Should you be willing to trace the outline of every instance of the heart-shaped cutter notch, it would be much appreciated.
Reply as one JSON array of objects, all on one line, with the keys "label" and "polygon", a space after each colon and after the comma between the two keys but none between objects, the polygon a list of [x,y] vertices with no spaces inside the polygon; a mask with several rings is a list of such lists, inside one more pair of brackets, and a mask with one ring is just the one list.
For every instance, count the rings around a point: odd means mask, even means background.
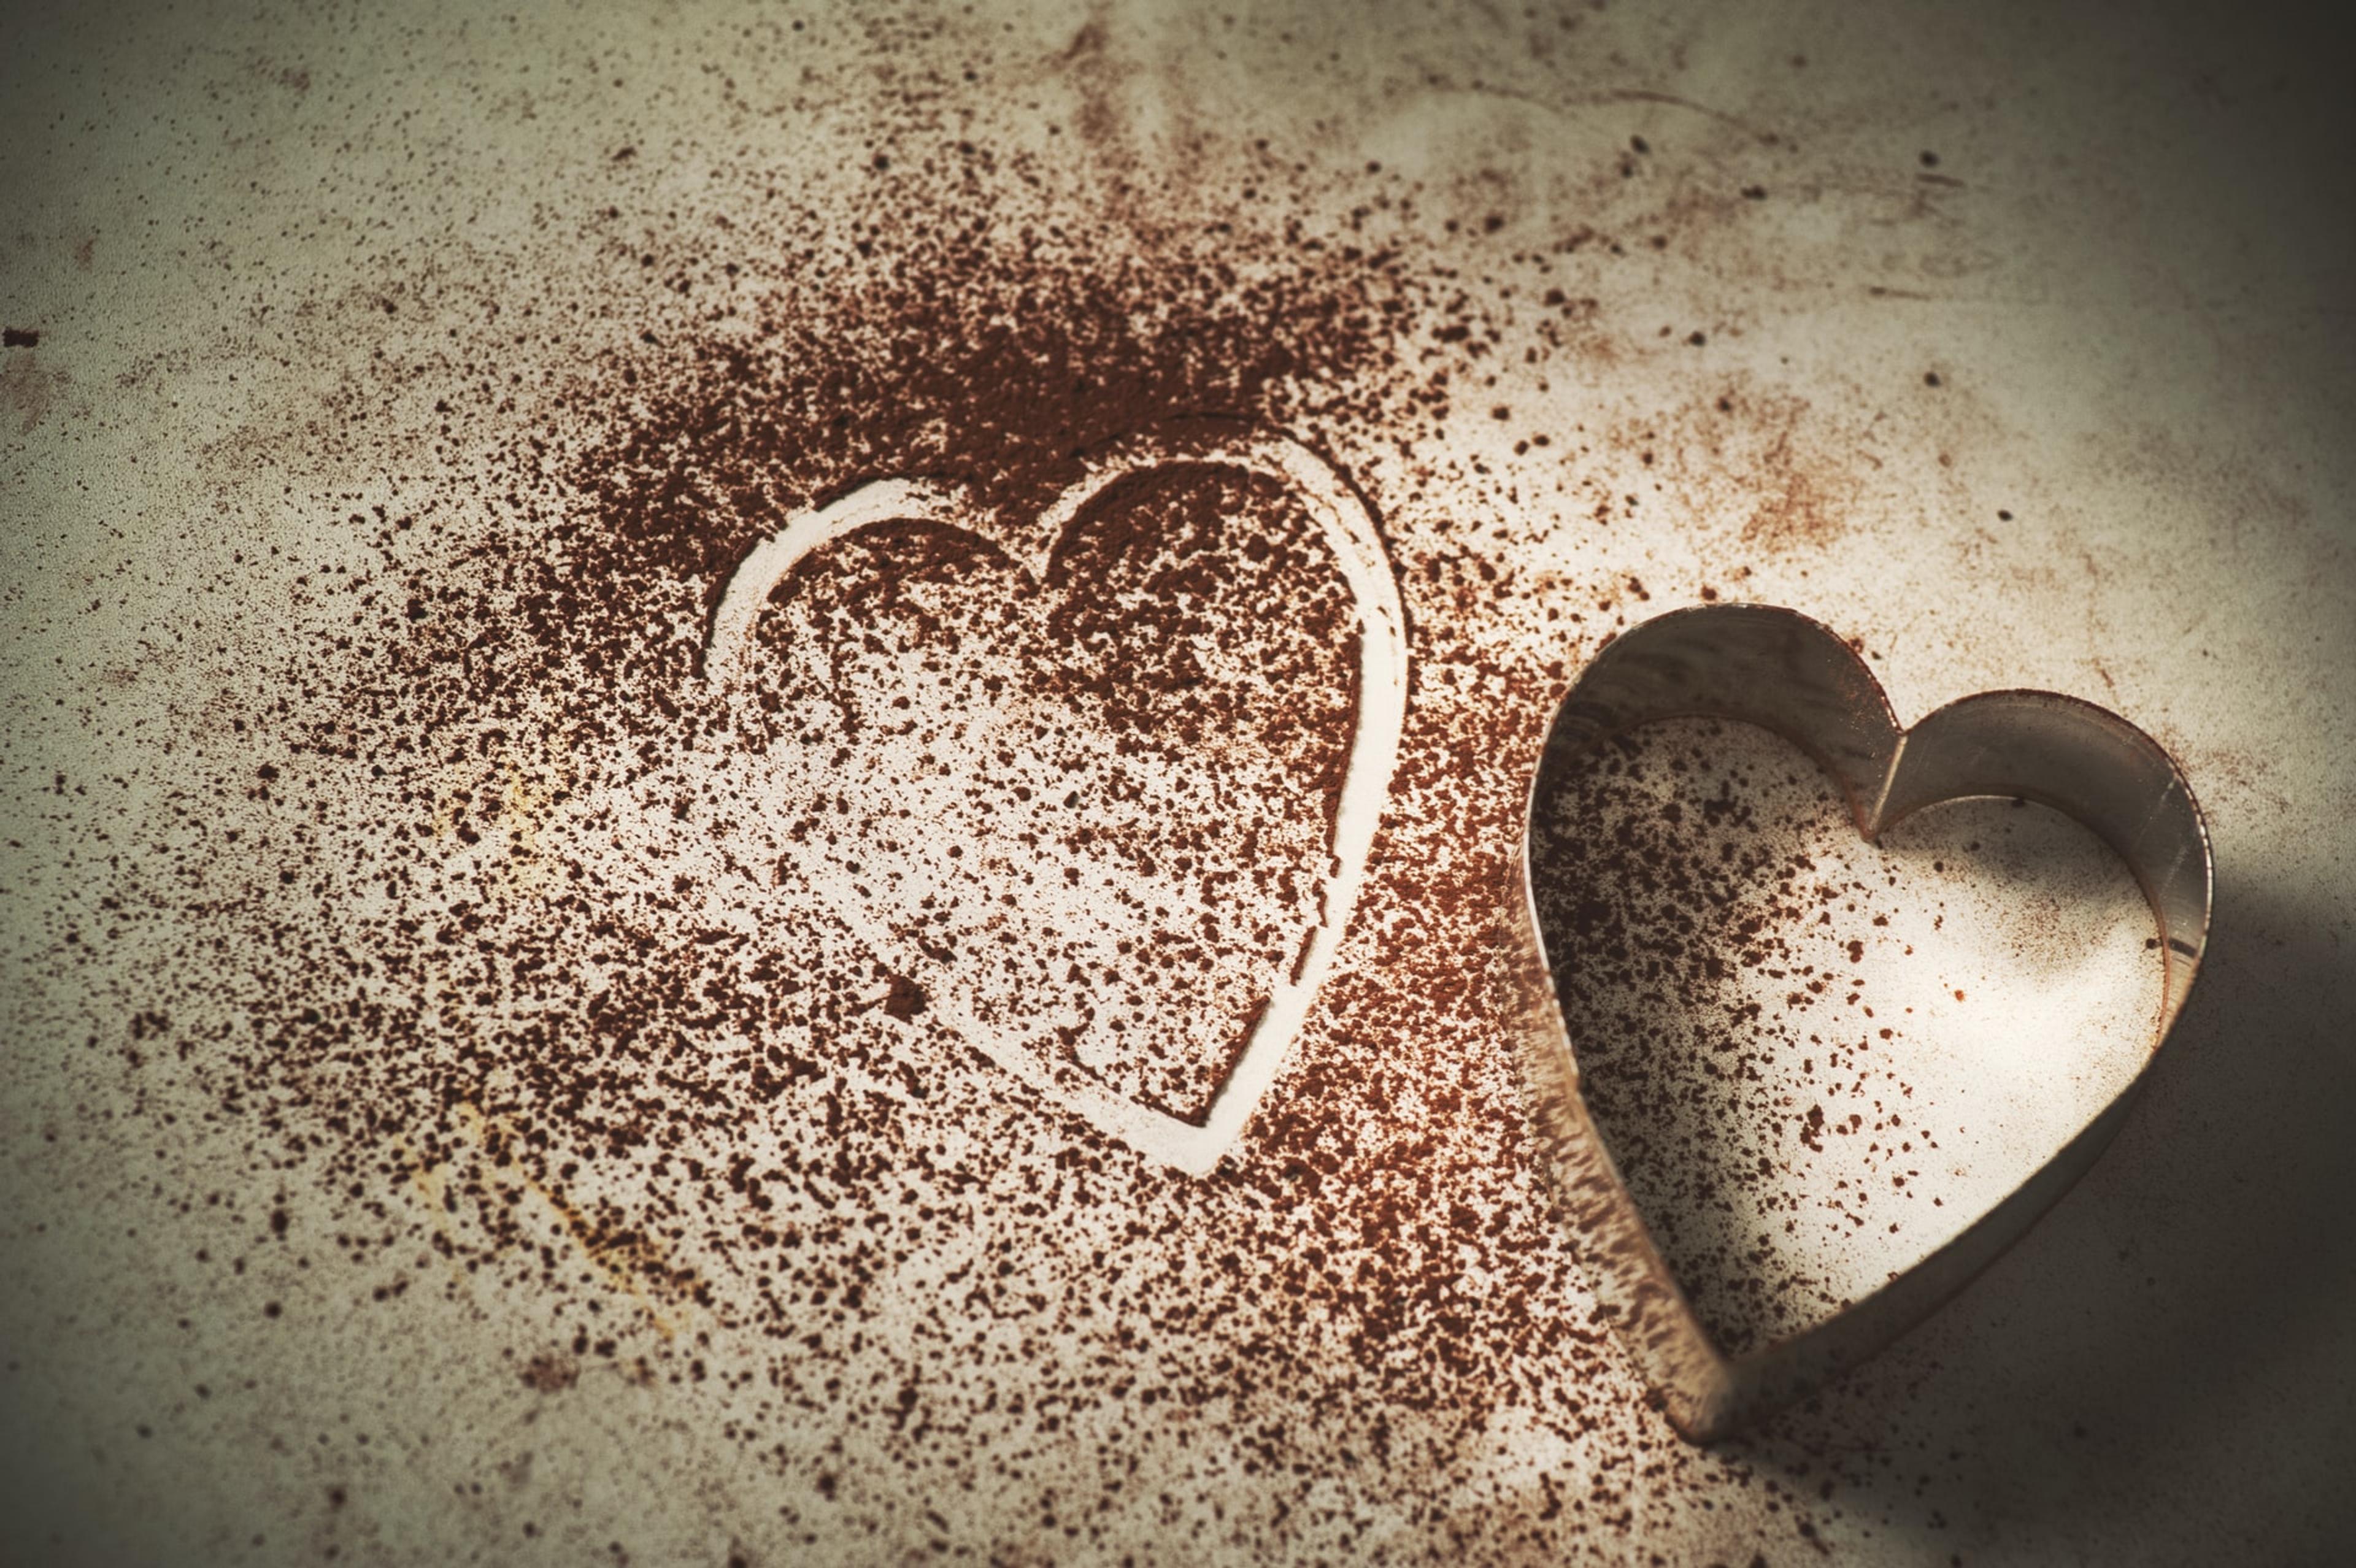
[{"label": "heart-shaped cutter notch", "polygon": [[[2078,699],[2040,690],[1997,690],[1963,698],[1901,729],[1876,677],[1843,640],[1812,619],[1778,607],[1730,603],[1667,613],[1617,637],[1579,675],[1552,720],[1532,785],[1509,900],[1516,1029],[1535,1132],[1600,1301],[1679,1432],[1697,1442],[1721,1438],[1872,1355],[1938,1307],[2023,1233],[2092,1164],[2115,1134],[2187,1000],[2206,944],[2212,901],[2213,862],[2204,821],[2185,779],[2162,747],[2121,717]],[[2164,994],[2152,1051],[2136,1077],[2042,1166],[1963,1232],[1861,1300],[1802,1332],[1735,1358],[1719,1349],[1656,1245],[1590,1115],[1538,918],[1533,880],[1535,815],[1568,766],[1616,734],[1669,718],[1719,718],[1758,725],[1801,747],[1842,789],[1860,833],[1870,841],[1917,809],[1952,798],[2019,797],[2052,806],[2094,832],[2124,859],[2151,905],[2165,957]]]},{"label": "heart-shaped cutter notch", "polygon": [[[1276,480],[1306,505],[1349,590],[1356,613],[1355,709],[1344,778],[1335,803],[1320,913],[1293,967],[1272,977],[1265,1003],[1198,1125],[1098,1087],[1049,1072],[1036,1054],[967,1016],[953,997],[933,998],[935,1011],[991,1061],[1049,1100],[1146,1156],[1193,1176],[1206,1175],[1240,1136],[1286,1061],[1330,970],[1363,885],[1373,839],[1387,795],[1405,720],[1408,656],[1404,610],[1370,504],[1349,479],[1319,454],[1284,435],[1205,419],[1157,427],[1078,457],[1083,476],[1041,515],[1031,549],[1016,560],[1034,584],[1045,581],[1048,555],[1086,505],[1128,475],[1153,468],[1228,469]],[[724,688],[741,684],[752,650],[754,627],[772,591],[801,560],[825,545],[872,526],[904,519],[927,520],[970,531],[981,505],[965,485],[928,479],[883,479],[858,485],[828,504],[798,513],[753,549],[730,576],[713,613],[703,674]],[[892,936],[852,911],[839,911],[883,953],[892,951]]]}]

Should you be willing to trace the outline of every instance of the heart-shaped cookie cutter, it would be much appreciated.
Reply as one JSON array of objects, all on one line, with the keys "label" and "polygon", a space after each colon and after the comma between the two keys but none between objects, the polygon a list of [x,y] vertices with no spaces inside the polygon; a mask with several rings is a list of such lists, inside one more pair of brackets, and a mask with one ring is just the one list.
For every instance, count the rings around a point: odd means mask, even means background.
[{"label": "heart-shaped cookie cutter", "polygon": [[[2090,1167],[2115,1134],[2186,1001],[2206,945],[2214,876],[2206,825],[2184,777],[2162,747],[2121,717],[2078,699],[2040,690],[1997,690],[1963,698],[1901,729],[1875,675],[1839,636],[1797,612],[1735,603],[1670,612],[1618,636],[1580,673],[1551,721],[1526,807],[1511,896],[1514,991],[1525,1082],[1537,1138],[1599,1300],[1680,1433],[1698,1442],[1722,1437],[1870,1356],[1933,1311],[2013,1243]],[[1734,1358],[1719,1349],[1656,1245],[1590,1117],[1538,918],[1532,876],[1537,809],[1567,766],[1614,735],[1667,718],[1719,718],[1760,725],[1801,747],[1841,787],[1860,833],[1869,841],[1922,806],[1979,795],[2024,798],[2056,808],[2095,833],[2123,859],[2150,903],[2164,955],[2166,982],[2151,1054],[2135,1078],[2038,1170],[1957,1236],[1862,1299],[1797,1334]]]}]

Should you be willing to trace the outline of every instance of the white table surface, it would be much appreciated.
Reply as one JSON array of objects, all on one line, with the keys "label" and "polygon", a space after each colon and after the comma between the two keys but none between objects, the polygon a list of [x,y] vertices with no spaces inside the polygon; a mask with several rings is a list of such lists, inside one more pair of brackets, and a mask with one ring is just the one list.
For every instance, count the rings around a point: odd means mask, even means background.
[{"label": "white table surface", "polygon": [[[0,319],[40,338],[0,356],[0,1560],[35,1563],[601,1562],[903,1561],[940,1541],[975,1559],[1622,1561],[2023,1563],[2329,1563],[2356,1552],[2356,142],[2344,48],[2252,7],[1598,5],[1440,6],[950,6],[935,20],[727,6],[64,7],[0,22]],[[611,203],[685,246],[763,170],[847,224],[871,212],[852,176],[883,133],[1028,146],[1071,226],[1115,223],[1102,193],[1125,178],[1182,213],[1232,200],[1264,136],[1312,181],[1380,161],[1424,209],[1410,263],[1496,269],[1498,251],[1591,227],[1639,253],[1563,263],[1599,308],[1591,351],[1504,370],[1500,399],[1585,432],[1583,481],[1667,486],[1636,522],[1496,546],[1589,584],[1643,575],[1665,607],[1746,566],[1745,595],[1794,604],[1866,641],[1901,716],[1986,686],[2084,694],[2143,723],[2179,757],[2211,817],[2218,860],[2217,930],[2200,991],[2122,1135],[2091,1176],[1997,1266],[1810,1418],[1697,1456],[1661,1425],[1615,1349],[1592,1374],[1598,1435],[1535,1441],[1504,1416],[1436,1472],[1370,1462],[1318,1488],[1322,1523],[1268,1511],[1294,1479],[1188,1456],[1242,1451],[1215,1412],[1177,1439],[1145,1408],[1100,1412],[1171,1502],[1080,1540],[1036,1526],[1113,1472],[1079,1450],[976,1492],[932,1492],[905,1439],[848,1405],[806,1413],[774,1437],[799,1455],[850,1451],[854,1506],[737,1439],[715,1386],[594,1377],[543,1393],[517,1367],[552,1331],[530,1291],[477,1281],[373,1310],[318,1231],[300,1268],[207,1210],[333,1216],[335,1198],[114,1053],[134,1013],[180,1008],[187,966],[64,951],[89,891],[139,872],[197,745],[270,747],[262,646],[200,634],[267,625],[286,557],[334,549],[345,507],[382,491],[387,451],[434,443],[430,398],[386,399],[364,443],[335,433],[388,362],[431,383],[434,331],[590,293],[659,308],[660,282],[596,255],[581,215]],[[1425,509],[1480,509],[1537,475],[1472,409],[1451,427],[1467,464]],[[615,324],[552,313],[513,363],[535,375],[614,346]],[[1758,496],[1802,486],[1833,523],[1789,549],[1745,538]],[[1381,1413],[1301,1410],[1272,1419],[1301,1456]],[[1543,1473],[1619,1499],[1582,1518],[1546,1514]],[[200,936],[199,890],[158,888],[166,926]],[[1744,415],[1707,429],[1707,396],[1739,382]],[[198,1248],[254,1252],[252,1277],[194,1260]],[[208,731],[227,712],[255,715],[248,741]]]}]

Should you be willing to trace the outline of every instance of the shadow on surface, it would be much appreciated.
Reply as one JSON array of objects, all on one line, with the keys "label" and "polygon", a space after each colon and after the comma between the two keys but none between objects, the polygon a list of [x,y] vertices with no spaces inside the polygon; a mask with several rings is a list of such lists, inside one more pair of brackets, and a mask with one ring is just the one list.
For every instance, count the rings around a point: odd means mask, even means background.
[{"label": "shadow on surface", "polygon": [[[2025,1547],[2022,1538],[1989,1542],[1973,1525],[1986,1512],[2033,1531],[2040,1553],[2136,1539],[2136,1515],[2152,1494],[2191,1488],[2240,1494],[2236,1513],[2267,1519],[2274,1533],[2248,1541],[2245,1561],[2314,1561],[2329,1543],[2356,1543],[2356,1509],[2343,1483],[2356,1447],[2356,1422],[2335,1450],[2288,1435],[2315,1424],[2270,1421],[2275,1410],[2352,1398],[2344,1378],[2356,1292],[2356,1241],[2345,1215],[2356,1181],[2356,1064],[2349,1057],[2349,955],[2314,912],[2227,889],[2200,987],[2121,1135],[2087,1178],[2008,1253],[1928,1323],[1825,1393],[1726,1449],[1794,1478],[1804,1493],[1835,1482],[1826,1504],[1876,1525],[1922,1517],[1922,1499],[1934,1506],[1922,1548]],[[2146,1541],[2138,1561],[2178,1561],[2190,1543]]]}]

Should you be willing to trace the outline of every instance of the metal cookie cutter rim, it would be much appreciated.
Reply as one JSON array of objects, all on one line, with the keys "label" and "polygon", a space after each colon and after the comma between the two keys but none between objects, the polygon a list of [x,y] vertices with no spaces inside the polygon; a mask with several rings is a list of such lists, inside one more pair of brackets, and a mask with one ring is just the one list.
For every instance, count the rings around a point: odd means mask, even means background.
[{"label": "metal cookie cutter rim", "polygon": [[[1579,674],[1551,720],[1526,806],[1509,904],[1517,1034],[1534,1128],[1600,1301],[1679,1431],[1695,1441],[1717,1440],[1868,1358],[1937,1308],[2028,1230],[2092,1165],[2117,1130],[2187,1000],[2206,945],[2213,895],[2213,861],[2204,818],[2181,773],[2161,746],[2125,719],[2078,699],[2040,690],[1993,690],[1961,699],[1901,729],[1875,675],[1840,637],[1805,615],[1770,605],[1722,604],[1670,612],[1619,635]],[[1584,1104],[1575,1052],[1537,913],[1532,837],[1548,785],[1569,763],[1612,736],[1663,719],[1716,717],[1760,725],[1803,748],[1842,789],[1861,835],[1869,840],[1923,805],[1972,796],[2025,797],[2056,808],[2097,834],[2126,862],[2153,910],[2165,957],[2164,993],[2151,1052],[2135,1078],[2034,1173],[1960,1234],[1864,1298],[1800,1333],[1732,1358],[1718,1348],[1650,1234]]]}]

